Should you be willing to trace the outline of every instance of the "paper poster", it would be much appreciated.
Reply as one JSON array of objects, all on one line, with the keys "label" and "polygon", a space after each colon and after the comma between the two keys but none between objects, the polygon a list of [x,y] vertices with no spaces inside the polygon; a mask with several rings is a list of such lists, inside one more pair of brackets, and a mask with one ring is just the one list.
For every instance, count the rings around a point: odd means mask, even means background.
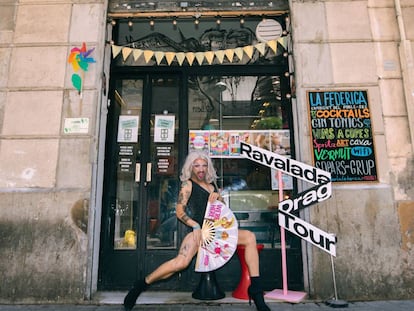
[{"label": "paper poster", "polygon": [[210,131],[210,155],[213,156],[228,156],[229,154],[229,134],[228,132],[220,131]]},{"label": "paper poster", "polygon": [[201,151],[207,153],[209,152],[209,131],[190,131],[189,138],[189,148],[190,152],[193,151]]},{"label": "paper poster", "polygon": [[175,116],[173,115],[156,115],[155,118],[154,138],[154,142],[159,143],[165,142],[168,143],[174,143]]},{"label": "paper poster", "polygon": [[139,116],[121,115],[119,117],[117,142],[131,142],[135,143],[138,142],[138,130]]}]

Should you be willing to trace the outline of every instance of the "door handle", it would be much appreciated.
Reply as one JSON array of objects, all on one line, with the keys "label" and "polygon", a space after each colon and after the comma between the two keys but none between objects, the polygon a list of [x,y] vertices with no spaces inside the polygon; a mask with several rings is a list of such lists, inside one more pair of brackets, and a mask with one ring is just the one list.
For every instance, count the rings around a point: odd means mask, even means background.
[{"label": "door handle", "polygon": [[139,183],[140,181],[140,163],[136,163],[135,168],[135,182]]},{"label": "door handle", "polygon": [[150,162],[147,163],[146,177],[146,181],[147,183],[151,182],[152,178],[152,163]]}]

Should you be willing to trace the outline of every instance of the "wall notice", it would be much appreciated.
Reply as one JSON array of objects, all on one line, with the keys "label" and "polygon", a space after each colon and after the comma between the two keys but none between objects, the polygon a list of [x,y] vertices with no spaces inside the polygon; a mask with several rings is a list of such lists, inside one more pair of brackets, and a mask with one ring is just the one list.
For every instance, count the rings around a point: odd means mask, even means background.
[{"label": "wall notice", "polygon": [[341,182],[372,181],[377,181],[377,175],[373,136],[371,125],[371,116],[368,104],[368,95],[366,90],[354,90],[346,91],[307,91],[307,98],[309,106],[312,144],[314,162],[316,167],[331,173],[332,181]]}]

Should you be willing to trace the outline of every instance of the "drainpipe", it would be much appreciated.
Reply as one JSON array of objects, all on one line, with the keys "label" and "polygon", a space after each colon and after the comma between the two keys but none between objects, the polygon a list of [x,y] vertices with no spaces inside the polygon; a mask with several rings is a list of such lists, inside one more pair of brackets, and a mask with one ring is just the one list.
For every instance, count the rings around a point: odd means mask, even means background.
[{"label": "drainpipe", "polygon": [[400,63],[402,74],[402,79],[404,90],[404,95],[405,95],[407,111],[409,127],[411,142],[411,149],[414,154],[414,151],[414,85],[414,77],[413,60],[413,56],[409,40],[407,40],[406,35],[402,13],[400,0],[394,0],[396,15],[399,31],[400,36],[399,49]]}]

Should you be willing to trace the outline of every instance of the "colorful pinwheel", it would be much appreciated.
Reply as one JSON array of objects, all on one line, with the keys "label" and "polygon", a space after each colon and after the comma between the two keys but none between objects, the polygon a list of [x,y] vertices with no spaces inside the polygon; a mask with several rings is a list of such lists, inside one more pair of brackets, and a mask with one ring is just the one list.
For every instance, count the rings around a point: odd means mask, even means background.
[{"label": "colorful pinwheel", "polygon": [[[88,70],[89,63],[94,63],[96,62],[94,58],[89,56],[94,50],[94,48],[87,50],[85,45],[87,44],[83,43],[81,48],[76,47],[71,49],[71,52],[69,56],[68,61],[72,65],[74,72],[78,72],[80,68],[82,71],[82,75],[83,77],[83,72],[89,71]],[[75,88],[81,93],[82,87],[82,82],[83,84],[82,78],[79,74],[74,73],[72,76],[72,83]]]}]

